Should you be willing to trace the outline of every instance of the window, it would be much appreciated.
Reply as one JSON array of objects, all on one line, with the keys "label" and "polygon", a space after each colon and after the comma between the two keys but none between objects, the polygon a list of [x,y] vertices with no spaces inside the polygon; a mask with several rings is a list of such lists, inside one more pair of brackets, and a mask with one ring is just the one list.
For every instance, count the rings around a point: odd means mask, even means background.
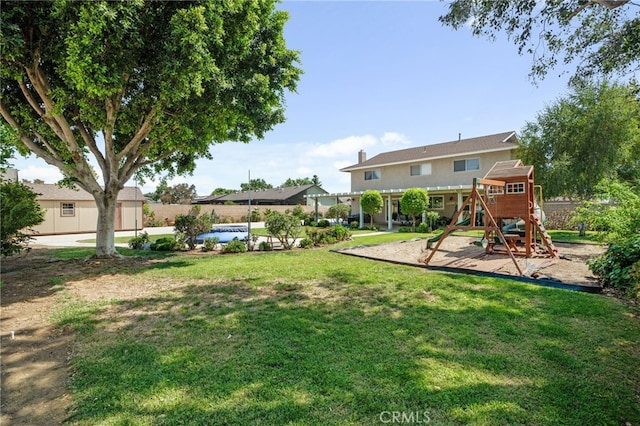
[{"label": "window", "polygon": [[504,194],[504,188],[505,187],[489,185],[487,189],[487,194],[491,196],[492,195],[500,195]]},{"label": "window", "polygon": [[365,171],[365,173],[364,177],[365,181],[370,180],[375,180],[380,179],[380,171],[378,170],[373,170],[369,171]]},{"label": "window", "polygon": [[460,172],[478,170],[480,169],[479,158],[469,158],[471,159],[457,160],[454,161],[454,172]]},{"label": "window", "polygon": [[431,173],[431,163],[425,163],[427,164],[416,165],[410,166],[410,175],[413,176],[426,175],[430,175]]},{"label": "window", "polygon": [[429,204],[428,208],[434,210],[443,210],[444,208],[444,196],[430,196],[429,199]]},{"label": "window", "polygon": [[61,216],[75,216],[75,203],[61,203]]},{"label": "window", "polygon": [[519,182],[517,183],[507,183],[506,186],[506,193],[509,194],[518,194],[525,193],[525,183],[523,182]]}]

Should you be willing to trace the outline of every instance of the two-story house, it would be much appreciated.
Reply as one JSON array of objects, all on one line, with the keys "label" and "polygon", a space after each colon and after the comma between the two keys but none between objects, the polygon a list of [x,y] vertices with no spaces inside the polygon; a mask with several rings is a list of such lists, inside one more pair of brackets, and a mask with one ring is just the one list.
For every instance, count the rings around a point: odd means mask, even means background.
[{"label": "two-story house", "polygon": [[381,153],[367,160],[365,152],[361,150],[358,155],[358,162],[340,170],[351,174],[351,190],[349,195],[352,201],[352,214],[360,213],[360,223],[363,224],[363,216],[360,210],[359,198],[364,191],[374,189],[381,193],[385,202],[383,212],[374,217],[375,223],[386,223],[389,230],[400,213],[399,201],[406,189],[417,187],[427,189],[430,199],[430,210],[437,212],[445,218],[451,218],[471,190],[473,178],[484,176],[496,162],[516,159],[515,152],[518,145],[517,137],[514,131],[502,133],[453,141]]}]

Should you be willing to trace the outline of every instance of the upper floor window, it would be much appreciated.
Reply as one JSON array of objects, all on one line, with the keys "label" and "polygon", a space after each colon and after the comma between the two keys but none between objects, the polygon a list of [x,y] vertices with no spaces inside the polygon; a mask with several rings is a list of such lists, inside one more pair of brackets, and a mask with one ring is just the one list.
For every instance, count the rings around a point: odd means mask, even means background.
[{"label": "upper floor window", "polygon": [[479,158],[471,158],[467,159],[459,160],[454,160],[454,172],[458,172],[478,170],[480,169]]},{"label": "upper floor window", "polygon": [[378,170],[373,170],[369,171],[365,171],[364,173],[364,177],[365,181],[370,180],[375,180],[380,179],[380,171]]},{"label": "upper floor window", "polygon": [[431,173],[431,163],[425,163],[427,164],[423,164],[410,166],[410,175],[413,176],[426,175],[430,175]]},{"label": "upper floor window", "polygon": [[519,182],[517,183],[507,183],[506,186],[506,193],[509,194],[516,194],[525,193],[525,183],[523,182]]},{"label": "upper floor window", "polygon": [[61,216],[75,216],[75,203],[61,203]]}]

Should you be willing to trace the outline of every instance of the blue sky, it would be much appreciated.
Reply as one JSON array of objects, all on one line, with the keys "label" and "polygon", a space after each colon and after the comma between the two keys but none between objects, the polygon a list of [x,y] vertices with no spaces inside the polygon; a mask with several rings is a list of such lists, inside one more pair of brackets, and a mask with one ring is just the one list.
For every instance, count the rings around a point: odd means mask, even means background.
[{"label": "blue sky", "polygon": [[[548,104],[567,92],[567,78],[559,67],[535,86],[528,77],[532,61],[531,56],[519,56],[515,46],[502,37],[495,41],[473,37],[467,28],[456,30],[442,26],[436,19],[446,11],[446,3],[431,1],[352,1],[285,1],[279,8],[289,11],[290,19],[284,31],[289,48],[301,51],[301,66],[304,71],[297,92],[287,96],[287,121],[277,126],[262,139],[247,144],[229,143],[212,146],[213,160],[200,161],[193,176],[179,177],[170,181],[170,185],[184,182],[195,185],[199,195],[207,195],[217,187],[236,189],[251,176],[276,186],[291,178],[318,176],[326,190],[333,193],[350,191],[349,175],[338,170],[356,162],[358,150],[365,149],[369,158],[380,152],[455,140],[460,132],[464,138],[520,129]],[[52,184],[61,177],[58,171],[33,156],[26,160],[17,159],[13,162],[24,179],[42,179]],[[142,186],[143,192],[153,191],[158,182],[147,182]]]}]

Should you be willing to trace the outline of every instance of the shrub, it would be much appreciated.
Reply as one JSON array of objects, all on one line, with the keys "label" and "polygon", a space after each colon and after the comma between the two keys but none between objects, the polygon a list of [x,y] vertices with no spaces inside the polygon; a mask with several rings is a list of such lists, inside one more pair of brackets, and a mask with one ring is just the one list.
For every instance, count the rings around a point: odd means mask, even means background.
[{"label": "shrub", "polygon": [[399,234],[400,233],[407,233],[411,232],[411,228],[406,226],[403,226],[398,229]]},{"label": "shrub", "polygon": [[267,216],[265,223],[265,227],[270,234],[272,235],[282,244],[283,248],[288,250],[292,248],[295,241],[300,234],[301,230],[300,218],[288,214],[284,214],[276,211],[271,211]]},{"label": "shrub", "polygon": [[235,238],[225,245],[222,249],[222,253],[243,253],[247,251],[247,250],[246,246],[244,242],[239,240],[236,236]]},{"label": "shrub", "polygon": [[314,245],[333,244],[339,241],[343,241],[348,239],[351,237],[351,233],[348,229],[341,225],[336,225],[335,227],[327,228],[307,228],[306,233],[307,231],[308,238],[312,241]]},{"label": "shrub", "polygon": [[349,239],[352,235],[350,231],[345,227],[341,225],[337,225],[332,228],[331,233],[336,239],[338,241],[344,241]]},{"label": "shrub", "polygon": [[431,232],[432,228],[432,226],[427,224],[427,223],[422,222],[424,223],[420,223],[417,228],[417,232],[422,233],[427,233]]},{"label": "shrub", "polygon": [[204,240],[201,250],[205,252],[213,251],[219,242],[219,238],[215,237],[211,238],[208,238]]},{"label": "shrub", "polygon": [[309,238],[305,238],[301,240],[299,244],[300,248],[306,249],[314,246],[314,242]]},{"label": "shrub", "polygon": [[20,253],[31,239],[30,235],[24,231],[29,231],[31,226],[38,225],[44,221],[45,211],[40,205],[37,200],[38,195],[31,190],[31,188],[19,182],[11,181],[7,182],[0,180],[0,200],[1,204],[0,213],[0,254],[3,256],[11,256]]},{"label": "shrub", "polygon": [[177,249],[181,244],[172,237],[162,237],[157,240],[151,244],[150,249],[154,251],[172,251]]},{"label": "shrub", "polygon": [[323,219],[318,222],[317,226],[323,228],[329,227],[331,225],[329,221],[325,219]]},{"label": "shrub", "polygon": [[350,224],[350,228],[353,229],[358,229],[359,227],[359,222],[355,221],[352,221]]},{"label": "shrub", "polygon": [[258,250],[261,251],[271,251],[273,250],[272,245],[265,241],[261,241],[258,247]]},{"label": "shrub", "polygon": [[179,237],[178,240],[182,243],[188,245],[189,249],[193,250],[196,245],[196,237],[200,234],[204,233],[211,229],[212,222],[210,214],[203,214],[199,215],[200,211],[200,206],[194,206],[187,215],[181,214],[176,216],[174,228]]},{"label": "shrub", "polygon": [[137,236],[130,239],[128,243],[129,248],[139,250],[143,248],[145,244],[149,243],[150,239],[148,234],[145,230],[145,232],[143,232]]},{"label": "shrub", "polygon": [[604,286],[613,287],[622,291],[628,296],[637,297],[640,291],[640,265],[640,238],[635,236],[610,243],[606,252],[602,255],[586,262],[595,275],[599,276]]}]

